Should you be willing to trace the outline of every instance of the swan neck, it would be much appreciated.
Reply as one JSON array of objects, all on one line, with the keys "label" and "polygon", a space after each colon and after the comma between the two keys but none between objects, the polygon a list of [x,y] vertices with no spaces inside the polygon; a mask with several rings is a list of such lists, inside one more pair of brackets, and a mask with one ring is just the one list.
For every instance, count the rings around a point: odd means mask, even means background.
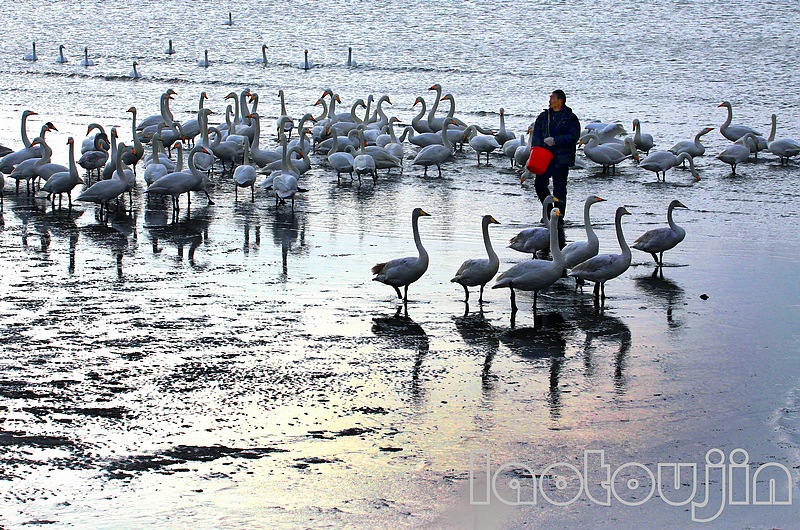
[{"label": "swan neck", "polygon": [[28,114],[23,113],[21,124],[21,135],[23,143],[26,149],[31,147],[31,143],[28,137],[27,130],[27,124]]},{"label": "swan neck", "polygon": [[591,202],[587,202],[584,207],[584,221],[585,229],[587,236],[588,240],[592,241],[598,238],[597,237],[591,224],[590,212]]},{"label": "swan neck", "polygon": [[414,241],[419,253],[419,260],[427,263],[428,259],[428,255],[426,250],[422,244],[418,226],[419,215],[415,213],[412,217],[412,226]]},{"label": "swan neck", "polygon": [[622,221],[623,213],[619,211],[616,216],[615,223],[616,233],[619,245],[622,251],[622,255],[630,255],[630,249],[625,239],[622,228]]},{"label": "swan neck", "polygon": [[774,113],[771,117],[771,127],[770,134],[767,141],[769,142],[773,142],[775,138],[777,125],[776,122],[776,116]]},{"label": "swan neck", "polygon": [[485,248],[491,264],[499,263],[499,258],[492,246],[489,234],[489,220],[487,219],[482,222],[482,231]]}]

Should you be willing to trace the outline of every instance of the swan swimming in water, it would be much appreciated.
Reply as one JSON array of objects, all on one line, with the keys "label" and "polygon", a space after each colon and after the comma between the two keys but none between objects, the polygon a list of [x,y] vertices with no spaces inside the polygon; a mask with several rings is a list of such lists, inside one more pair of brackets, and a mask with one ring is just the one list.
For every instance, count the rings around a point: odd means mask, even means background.
[{"label": "swan swimming in water", "polygon": [[357,67],[358,65],[356,61],[352,58],[352,47],[348,47],[348,57],[345,66],[350,67]]},{"label": "swan swimming in water", "polygon": [[304,59],[300,66],[303,70],[307,70],[313,67],[308,57],[309,53],[308,49],[305,49],[304,54]]},{"label": "swan swimming in water", "polygon": [[210,62],[208,56],[208,49],[204,50],[204,58],[198,61],[198,66],[202,67],[207,68],[210,66]]},{"label": "swan swimming in water", "polygon": [[142,76],[140,72],[138,71],[137,67],[139,63],[137,61],[133,61],[132,65],[132,69],[129,74],[129,77],[133,79],[140,79]]},{"label": "swan swimming in water", "polygon": [[34,41],[32,44],[32,53],[23,55],[23,60],[30,61],[37,61],[38,57],[36,51],[36,44]]},{"label": "swan swimming in water", "polygon": [[773,154],[779,157],[781,165],[787,165],[790,157],[797,156],[800,152],[800,142],[790,138],[775,140],[776,128],[776,114],[771,114],[771,130],[769,138],[767,140],[767,149]]},{"label": "swan swimming in water", "polygon": [[668,227],[663,227],[650,230],[646,232],[637,239],[631,247],[651,254],[656,263],[657,267],[663,267],[663,252],[672,249],[684,239],[686,233],[683,228],[674,223],[673,218],[673,209],[678,208],[689,209],[678,200],[672,200],[668,207],[667,214]]},{"label": "swan swimming in water", "polygon": [[650,150],[654,147],[654,141],[652,135],[645,133],[641,133],[641,127],[640,123],[638,119],[633,119],[634,137],[634,141],[636,148],[648,154]]},{"label": "swan swimming in water", "polygon": [[465,302],[469,302],[469,286],[480,286],[479,304],[483,302],[482,298],[485,285],[492,279],[499,269],[499,259],[491,244],[488,228],[490,224],[501,224],[491,215],[484,215],[482,219],[482,231],[483,239],[488,259],[469,259],[464,262],[450,281],[462,285],[465,292]]},{"label": "swan swimming in water", "polygon": [[95,66],[95,62],[91,59],[88,56],[88,47],[84,47],[84,56],[81,60],[80,65],[86,67]]},{"label": "swan swimming in water", "polygon": [[168,42],[168,47],[165,51],[165,54],[170,55],[172,55],[176,53],[176,52],[173,46],[173,41],[170,39]]},{"label": "swan swimming in water", "polygon": [[705,151],[705,147],[701,142],[701,137],[715,129],[711,127],[706,127],[702,129],[695,135],[694,140],[687,140],[676,143],[669,151],[676,155],[685,152],[693,157],[693,158],[704,155]]},{"label": "swan swimming in water", "polygon": [[57,59],[56,60],[57,63],[64,63],[68,62],[68,60],[64,55],[64,50],[65,46],[63,45],[59,45],[58,52],[59,50],[59,55]]},{"label": "swan swimming in water", "polygon": [[[371,271],[374,276],[373,280],[392,286],[396,291],[398,298],[402,298],[403,302],[407,302],[408,286],[421,278],[427,270],[429,262],[428,254],[422,244],[419,232],[418,221],[420,216],[430,216],[420,208],[415,208],[412,212],[412,226],[414,241],[418,251],[418,256],[393,259],[387,262],[377,264],[372,267]],[[404,287],[404,296],[400,292],[399,287]]]}]

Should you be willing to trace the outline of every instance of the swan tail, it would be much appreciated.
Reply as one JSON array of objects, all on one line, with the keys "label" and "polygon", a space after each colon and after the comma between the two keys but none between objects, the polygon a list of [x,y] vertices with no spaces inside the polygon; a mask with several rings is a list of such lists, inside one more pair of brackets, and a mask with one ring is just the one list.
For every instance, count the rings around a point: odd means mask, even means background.
[{"label": "swan tail", "polygon": [[385,266],[386,264],[385,262],[383,263],[379,263],[373,266],[371,269],[372,274],[375,275],[379,274]]}]

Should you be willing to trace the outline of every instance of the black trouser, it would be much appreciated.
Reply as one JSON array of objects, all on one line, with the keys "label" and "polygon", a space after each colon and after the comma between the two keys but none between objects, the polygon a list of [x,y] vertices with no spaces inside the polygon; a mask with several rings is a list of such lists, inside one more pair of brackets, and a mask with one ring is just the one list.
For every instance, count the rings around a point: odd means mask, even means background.
[{"label": "black trouser", "polygon": [[553,184],[553,190],[552,195],[560,201],[556,205],[561,211],[562,216],[559,222],[563,222],[566,210],[567,192],[567,179],[569,170],[569,166],[559,165],[552,162],[543,175],[537,175],[534,182],[536,192],[541,202],[544,202],[545,198],[550,195],[549,182],[552,177]]}]

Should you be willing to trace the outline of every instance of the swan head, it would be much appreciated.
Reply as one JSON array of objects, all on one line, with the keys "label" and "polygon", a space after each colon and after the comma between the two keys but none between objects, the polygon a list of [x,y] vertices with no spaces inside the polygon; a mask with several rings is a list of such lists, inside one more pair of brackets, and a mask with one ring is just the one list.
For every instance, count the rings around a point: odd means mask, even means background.
[{"label": "swan head", "polygon": [[136,113],[136,108],[133,106],[132,106],[125,112]]},{"label": "swan head", "polygon": [[415,106],[419,103],[424,103],[424,99],[420,96],[418,96],[415,100],[413,105],[412,106],[412,107]]},{"label": "swan head", "polygon": [[428,90],[432,90],[441,91],[441,85],[437,83],[437,84],[432,85]]},{"label": "swan head", "polygon": [[171,88],[167,90],[166,93],[169,97],[169,99],[173,99],[172,97],[173,95],[177,95],[177,92],[173,89]]},{"label": "swan head", "polygon": [[505,108],[500,108],[500,112],[499,110],[501,116],[503,116],[505,112],[504,109]]},{"label": "swan head", "polygon": [[429,216],[431,215],[427,213],[421,208],[418,207],[413,210],[412,214],[412,218],[415,217],[417,218],[423,216]]},{"label": "swan head", "polygon": [[717,106],[719,107],[727,107],[729,110],[731,107],[731,103],[727,101],[724,101]]},{"label": "swan head", "polygon": [[58,130],[52,122],[46,122],[45,126],[45,130],[48,131],[58,131]]},{"label": "swan head", "polygon": [[500,222],[495,219],[492,215],[486,214],[488,215],[484,215],[483,219],[485,223],[490,224],[501,224]]},{"label": "swan head", "polygon": [[668,208],[672,209],[677,208],[688,209],[690,209],[678,200],[676,199],[672,201],[671,202]]}]

